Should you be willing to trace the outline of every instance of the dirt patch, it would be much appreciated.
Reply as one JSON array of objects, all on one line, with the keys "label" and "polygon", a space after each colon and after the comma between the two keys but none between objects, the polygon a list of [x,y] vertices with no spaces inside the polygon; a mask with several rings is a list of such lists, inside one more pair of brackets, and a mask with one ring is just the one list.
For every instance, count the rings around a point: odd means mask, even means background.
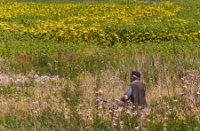
[{"label": "dirt patch", "polygon": [[60,79],[59,76],[51,76],[43,75],[41,76],[36,74],[36,75],[29,77],[31,76],[27,76],[20,74],[11,75],[5,74],[0,74],[0,85],[8,85],[12,84],[19,85],[23,85],[23,84],[32,82],[39,83],[43,83],[47,81],[58,81]]}]

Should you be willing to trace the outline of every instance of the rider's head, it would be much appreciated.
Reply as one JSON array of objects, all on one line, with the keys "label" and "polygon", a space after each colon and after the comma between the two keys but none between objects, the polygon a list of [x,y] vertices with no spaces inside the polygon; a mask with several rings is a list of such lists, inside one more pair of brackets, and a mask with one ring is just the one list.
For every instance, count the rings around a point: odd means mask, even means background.
[{"label": "rider's head", "polygon": [[131,74],[131,78],[130,76],[131,82],[137,80],[139,80],[141,76],[140,72],[136,71],[132,71]]}]

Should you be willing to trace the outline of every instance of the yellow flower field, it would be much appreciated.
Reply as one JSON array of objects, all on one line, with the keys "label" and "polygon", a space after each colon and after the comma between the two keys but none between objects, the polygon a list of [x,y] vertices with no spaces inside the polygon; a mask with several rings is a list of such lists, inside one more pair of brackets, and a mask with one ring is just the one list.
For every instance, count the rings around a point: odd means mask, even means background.
[{"label": "yellow flower field", "polygon": [[[187,32],[171,31],[171,27],[161,25],[161,24],[166,23],[166,24],[170,23],[174,28],[181,28],[186,25],[191,23],[188,21],[183,19],[173,18],[182,8],[179,6],[169,2],[165,2],[150,4],[145,4],[137,3],[128,5],[118,4],[80,4],[76,3],[72,4],[68,3],[63,4],[55,3],[32,3],[2,2],[0,5],[0,29],[2,32],[13,33],[21,35],[26,35],[30,36],[34,38],[45,39],[50,39],[69,42],[80,42],[97,41],[103,43],[107,42],[108,44],[117,42],[122,43],[134,41],[151,41],[174,40],[182,40],[199,39],[199,30],[191,32]],[[160,25],[162,29],[159,32],[160,29]],[[162,32],[166,30],[166,32]]]}]

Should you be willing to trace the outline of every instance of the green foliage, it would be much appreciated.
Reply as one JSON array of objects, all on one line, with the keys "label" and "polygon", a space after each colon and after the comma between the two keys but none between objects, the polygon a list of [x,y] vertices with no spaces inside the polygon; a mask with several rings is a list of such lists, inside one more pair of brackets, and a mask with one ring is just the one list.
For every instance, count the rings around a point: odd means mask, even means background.
[{"label": "green foliage", "polygon": [[191,131],[196,131],[200,129],[200,126],[198,122],[193,116],[189,116],[183,120],[179,119],[176,115],[172,116],[171,116],[167,123],[165,123],[165,126],[163,122],[156,121],[150,122],[148,124],[147,129],[150,131],[157,131],[164,130],[164,129],[169,131],[173,130],[174,131],[189,131],[193,130]]},{"label": "green foliage", "polygon": [[96,118],[93,123],[92,126],[91,130],[92,129],[94,131],[104,131],[111,130],[110,123],[106,121],[104,121],[98,118]]},{"label": "green foliage", "polygon": [[[144,78],[148,85],[150,81],[156,83],[158,77],[154,77],[159,75],[161,68],[157,68],[158,65],[164,68],[164,67],[168,68],[168,73],[172,73],[178,71],[176,75],[180,78],[184,74],[180,73],[188,69],[194,69],[198,67],[198,64],[200,53],[199,54],[200,47],[198,43],[184,42],[163,42],[159,44],[135,44],[127,46],[122,48],[117,46],[110,48],[106,48],[99,46],[95,46],[78,44],[69,44],[49,42],[48,43],[40,41],[27,42],[15,41],[11,40],[6,42],[2,42],[0,46],[0,57],[8,59],[8,67],[15,72],[20,72],[27,73],[33,70],[42,74],[59,75],[63,77],[75,79],[80,74],[85,71],[88,71],[94,74],[99,71],[108,70],[121,70],[121,76],[126,79],[128,76],[126,73],[133,69],[137,69],[143,72]],[[152,80],[148,79],[152,77]],[[142,65],[141,63],[142,58]]]},{"label": "green foliage", "polygon": [[0,122],[2,126],[3,125],[5,128],[10,129],[17,129],[21,127],[22,125],[22,120],[15,115],[13,114],[6,114],[3,119],[2,118]]},{"label": "green foliage", "polygon": [[188,116],[184,119],[181,119],[177,118],[177,116],[176,115],[172,113],[172,115],[171,115],[169,120],[167,124],[167,130],[173,130],[180,131],[184,130],[187,131],[192,130],[196,130],[200,129],[200,126],[198,122],[195,118],[195,117],[191,115],[192,116]]},{"label": "green foliage", "polygon": [[80,93],[78,88],[76,88],[73,92],[72,89],[68,86],[66,86],[62,91],[62,97],[63,97],[65,101],[69,103],[72,109],[77,109],[75,108],[79,103],[79,99]]},{"label": "green foliage", "polygon": [[65,118],[63,113],[61,112],[54,111],[49,108],[47,108],[47,109],[43,111],[41,115],[38,119],[38,120],[40,123],[42,128],[44,128],[46,130],[58,130],[56,131],[63,130],[67,130],[68,128],[68,122]]},{"label": "green foliage", "polygon": [[[25,113],[18,111],[19,114],[14,114],[14,112],[9,112],[2,117],[1,116],[0,123],[1,128],[3,127],[4,129],[11,130],[16,130],[20,129],[27,130],[33,130],[37,129],[41,130],[64,130],[69,129],[68,122],[65,118],[63,113],[61,112],[54,111],[49,108],[43,111],[40,116],[37,117],[30,114]],[[23,114],[20,114],[21,113]]]},{"label": "green foliage", "polygon": [[148,130],[151,131],[160,131],[164,129],[163,123],[161,122],[150,122],[147,127]]},{"label": "green foliage", "polygon": [[138,117],[139,116],[131,116],[133,117],[126,115],[128,114],[122,114],[121,117],[121,121],[125,122],[124,123],[125,129],[128,130],[134,130],[136,126],[137,128],[139,126]]},{"label": "green foliage", "polygon": [[29,114],[23,115],[21,115],[25,113],[23,112],[17,112],[20,114],[17,114],[12,111],[10,111],[0,118],[0,123],[1,129],[8,130],[21,130],[19,129],[28,130],[34,130],[36,127],[36,122],[34,117]]}]

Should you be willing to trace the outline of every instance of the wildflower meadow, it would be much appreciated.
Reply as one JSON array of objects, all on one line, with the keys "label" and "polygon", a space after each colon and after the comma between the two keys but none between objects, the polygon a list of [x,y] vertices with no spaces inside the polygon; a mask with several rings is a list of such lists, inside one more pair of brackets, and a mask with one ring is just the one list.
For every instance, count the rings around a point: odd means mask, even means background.
[{"label": "wildflower meadow", "polygon": [[[30,130],[87,131],[130,131],[138,130],[143,131],[200,131],[200,21],[200,4],[199,0],[188,1],[184,0],[78,0],[0,0],[0,112],[0,130]],[[146,96],[148,108],[142,109],[130,101],[124,102],[120,101],[130,82],[130,74],[133,69],[141,72],[141,81],[146,84]]]}]

